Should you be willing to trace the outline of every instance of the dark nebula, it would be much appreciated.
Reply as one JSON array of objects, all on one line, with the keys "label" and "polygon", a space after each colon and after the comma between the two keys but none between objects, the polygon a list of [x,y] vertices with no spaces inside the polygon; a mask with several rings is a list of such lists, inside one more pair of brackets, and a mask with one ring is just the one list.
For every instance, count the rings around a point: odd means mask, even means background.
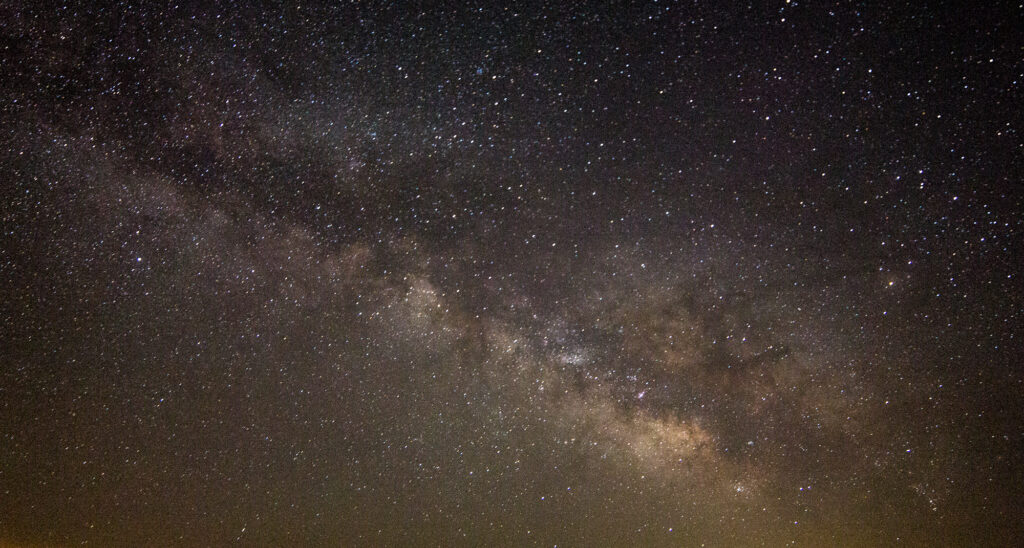
[{"label": "dark nebula", "polygon": [[748,546],[1015,545],[1024,534],[1024,275],[1023,10],[999,2],[960,9],[893,3],[565,2],[450,4],[361,2],[264,8],[240,3],[60,4],[14,1],[0,8],[0,541],[1,546],[350,546]]}]

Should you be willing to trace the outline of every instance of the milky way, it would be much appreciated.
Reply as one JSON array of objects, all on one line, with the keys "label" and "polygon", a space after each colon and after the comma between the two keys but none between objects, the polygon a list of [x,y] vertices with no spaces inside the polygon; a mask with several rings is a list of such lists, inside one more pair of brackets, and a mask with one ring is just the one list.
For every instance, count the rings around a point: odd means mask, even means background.
[{"label": "milky way", "polygon": [[239,5],[154,11],[138,7],[0,8],[0,198],[0,545],[713,545],[1012,545],[1022,534],[1022,230],[1021,7],[977,7],[974,15],[912,6],[862,7],[785,1],[758,8],[657,2],[616,5],[486,4],[442,9],[399,4],[307,5],[268,10]]}]

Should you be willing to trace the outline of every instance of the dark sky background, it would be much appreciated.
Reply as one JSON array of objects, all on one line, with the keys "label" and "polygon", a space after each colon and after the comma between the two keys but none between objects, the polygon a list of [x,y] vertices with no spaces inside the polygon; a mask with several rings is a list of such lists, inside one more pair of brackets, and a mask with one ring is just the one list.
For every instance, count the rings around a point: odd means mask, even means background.
[{"label": "dark sky background", "polygon": [[703,545],[1012,545],[1024,535],[1024,390],[1022,308],[1024,10],[998,1],[961,8],[791,1],[744,5],[727,2],[367,3],[263,8],[207,2],[156,10],[126,2],[107,8],[14,1],[0,14],[0,545]]}]

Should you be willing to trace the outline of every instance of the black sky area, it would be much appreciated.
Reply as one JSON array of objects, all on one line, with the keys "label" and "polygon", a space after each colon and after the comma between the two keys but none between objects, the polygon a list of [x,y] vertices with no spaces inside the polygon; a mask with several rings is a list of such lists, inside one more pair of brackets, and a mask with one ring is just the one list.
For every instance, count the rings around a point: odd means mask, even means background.
[{"label": "black sky area", "polygon": [[0,546],[784,546],[1012,546],[1024,535],[1024,356],[1022,79],[1024,11],[1020,4],[623,2],[239,4],[57,3],[14,1],[0,9]]}]

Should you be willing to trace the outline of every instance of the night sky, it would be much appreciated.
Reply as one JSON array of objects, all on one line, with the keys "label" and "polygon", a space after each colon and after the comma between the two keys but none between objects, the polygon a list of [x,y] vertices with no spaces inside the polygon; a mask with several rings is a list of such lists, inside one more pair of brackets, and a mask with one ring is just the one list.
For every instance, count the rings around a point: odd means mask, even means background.
[{"label": "night sky", "polygon": [[1024,535],[1024,149],[1024,7],[996,2],[958,8],[788,1],[747,6],[729,2],[477,3],[456,7],[414,2],[256,7],[208,2],[154,10],[127,2],[108,8],[13,1],[0,14],[0,546],[314,545],[767,546],[1013,545]]}]

